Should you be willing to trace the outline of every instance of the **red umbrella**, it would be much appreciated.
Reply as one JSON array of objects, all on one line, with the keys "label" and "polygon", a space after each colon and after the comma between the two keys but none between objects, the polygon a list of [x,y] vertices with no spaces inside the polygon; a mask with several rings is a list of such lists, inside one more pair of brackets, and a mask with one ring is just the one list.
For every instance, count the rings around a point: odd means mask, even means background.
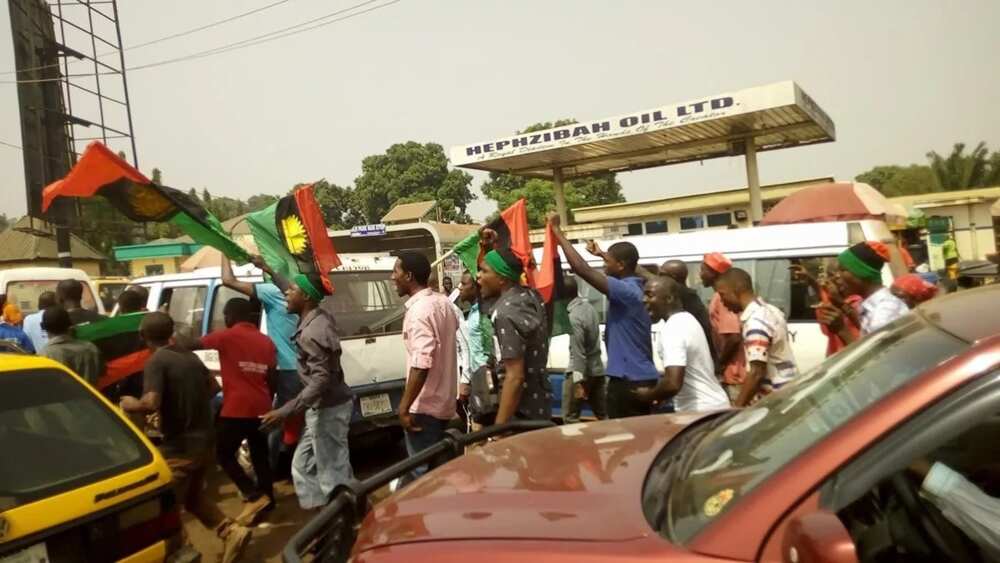
[{"label": "red umbrella", "polygon": [[838,182],[815,185],[805,188],[785,198],[763,217],[762,225],[871,219],[883,220],[889,223],[905,221],[906,211],[901,205],[892,202],[868,184],[852,182]]}]

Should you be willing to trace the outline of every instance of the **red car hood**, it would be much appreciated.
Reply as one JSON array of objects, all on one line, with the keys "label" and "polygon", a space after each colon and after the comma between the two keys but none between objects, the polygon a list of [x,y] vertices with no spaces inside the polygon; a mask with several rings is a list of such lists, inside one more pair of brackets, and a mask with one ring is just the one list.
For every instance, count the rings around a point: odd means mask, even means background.
[{"label": "red car hood", "polygon": [[364,519],[355,546],[355,553],[383,546],[419,541],[505,539],[622,541],[654,534],[641,511],[641,489],[652,460],[675,434],[705,414],[660,415],[565,426],[527,433],[469,450],[465,455],[433,471],[376,506]]}]

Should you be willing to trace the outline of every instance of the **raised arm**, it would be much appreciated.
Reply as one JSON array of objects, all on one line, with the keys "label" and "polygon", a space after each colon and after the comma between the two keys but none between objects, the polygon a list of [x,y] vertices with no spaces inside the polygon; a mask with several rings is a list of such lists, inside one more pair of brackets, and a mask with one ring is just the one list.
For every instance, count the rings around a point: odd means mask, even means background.
[{"label": "raised arm", "polygon": [[230,259],[222,254],[221,263],[221,280],[223,285],[241,293],[249,297],[253,297],[254,291],[253,284],[248,282],[241,281],[236,278],[233,272]]},{"label": "raised arm", "polygon": [[558,214],[554,213],[550,213],[548,217],[548,223],[552,228],[553,233],[567,260],[572,271],[583,279],[590,285],[602,293],[607,294],[609,292],[607,275],[603,272],[588,265],[585,259],[579,254],[561,231],[560,220]]},{"label": "raised arm", "polygon": [[290,284],[288,279],[276,272],[265,262],[261,256],[251,256],[251,263],[269,276],[274,284],[282,293],[286,292]]},{"label": "raised arm", "polygon": [[[595,240],[592,239],[587,241],[586,247],[589,253],[595,256],[603,259],[606,257],[606,253],[598,244]],[[658,274],[651,271],[641,264],[636,269],[636,274],[642,277],[647,281],[650,281],[657,278]]]}]

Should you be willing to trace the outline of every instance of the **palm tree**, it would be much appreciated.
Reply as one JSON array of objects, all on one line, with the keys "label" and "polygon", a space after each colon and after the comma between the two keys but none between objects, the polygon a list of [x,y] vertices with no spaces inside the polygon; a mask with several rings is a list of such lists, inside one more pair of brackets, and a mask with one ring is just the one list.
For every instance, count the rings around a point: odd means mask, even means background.
[{"label": "palm tree", "polygon": [[937,178],[939,185],[946,191],[951,191],[993,185],[999,180],[1000,170],[994,165],[1000,163],[1000,159],[995,152],[991,161],[985,142],[980,142],[970,154],[965,154],[966,143],[956,143],[952,151],[947,157],[943,157],[935,151],[927,153],[931,168]]}]

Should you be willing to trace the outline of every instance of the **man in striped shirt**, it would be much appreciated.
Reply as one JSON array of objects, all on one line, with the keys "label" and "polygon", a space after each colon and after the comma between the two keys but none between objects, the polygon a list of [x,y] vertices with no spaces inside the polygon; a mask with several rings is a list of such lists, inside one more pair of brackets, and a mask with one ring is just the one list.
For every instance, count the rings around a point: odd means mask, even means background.
[{"label": "man in striped shirt", "polygon": [[785,315],[777,308],[767,303],[755,294],[751,277],[743,270],[733,267],[719,278],[715,287],[724,305],[733,312],[740,314],[743,342],[748,366],[746,379],[734,404],[738,407],[748,406],[761,396],[766,395],[794,379],[798,373],[788,336]]}]

